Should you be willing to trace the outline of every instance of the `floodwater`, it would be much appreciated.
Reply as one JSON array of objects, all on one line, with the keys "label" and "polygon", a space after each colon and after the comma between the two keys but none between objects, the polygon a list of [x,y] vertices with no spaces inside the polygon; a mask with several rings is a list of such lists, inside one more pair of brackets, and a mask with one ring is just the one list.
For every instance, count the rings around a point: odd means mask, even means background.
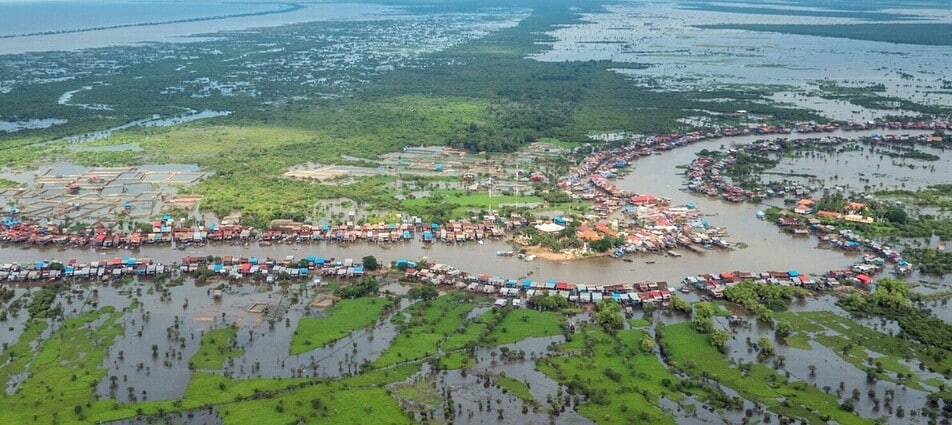
[{"label": "floodwater", "polygon": [[[763,205],[729,203],[716,199],[693,195],[680,190],[684,181],[680,171],[676,166],[689,163],[700,149],[715,149],[734,143],[748,143],[760,138],[756,135],[703,142],[641,159],[632,163],[633,171],[615,182],[620,189],[671,198],[674,204],[693,203],[713,226],[727,227],[730,242],[747,244],[748,248],[732,250],[709,250],[699,254],[687,252],[680,258],[650,254],[635,256],[630,263],[607,257],[570,261],[549,261],[541,259],[526,262],[514,257],[497,257],[496,251],[512,249],[506,241],[487,241],[483,244],[426,245],[418,241],[381,245],[366,243],[343,245],[332,243],[294,244],[276,244],[269,247],[211,244],[201,247],[190,247],[183,251],[173,250],[167,246],[142,248],[137,251],[77,249],[59,251],[55,248],[39,249],[23,249],[13,246],[0,248],[0,260],[26,262],[41,259],[77,260],[86,261],[121,256],[146,257],[169,264],[187,255],[231,255],[282,258],[290,254],[300,258],[310,255],[338,258],[359,258],[372,254],[385,263],[401,258],[416,259],[426,256],[430,261],[450,264],[470,273],[485,273],[510,278],[530,277],[535,280],[557,279],[577,283],[614,283],[646,280],[676,282],[690,275],[728,271],[758,271],[796,269],[803,273],[821,273],[852,264],[858,259],[840,252],[818,247],[818,242],[813,238],[793,236],[780,232],[772,223],[756,220],[756,213]],[[914,189],[920,184],[933,184],[942,174],[919,170],[909,171],[910,177],[926,175],[927,179],[906,181],[906,188]],[[859,132],[833,132],[829,136],[859,137]],[[856,170],[863,170],[862,161],[856,159],[839,167],[855,164]],[[857,176],[858,172],[842,173],[844,177]],[[949,154],[944,154],[941,163],[945,163]]]},{"label": "floodwater", "polygon": [[133,121],[122,125],[107,129],[94,132],[71,136],[64,138],[65,141],[72,143],[89,142],[104,139],[117,132],[135,127],[167,127],[202,119],[231,115],[231,111],[215,111],[211,110],[195,111],[191,110],[183,115],[165,118],[154,116],[153,118]]},{"label": "floodwater", "polygon": [[122,45],[131,45],[152,42],[179,42],[201,41],[207,38],[189,36],[220,31],[279,26],[297,23],[334,20],[364,20],[391,17],[397,10],[391,7],[367,4],[347,3],[311,3],[300,9],[288,12],[197,21],[134,26],[83,31],[80,37],[73,33],[44,34],[20,36],[4,39],[0,46],[0,55],[33,52],[75,50]]},{"label": "floodwater", "polygon": [[[952,103],[952,95],[938,89],[951,72],[948,61],[938,64],[935,58],[952,56],[951,46],[921,46],[825,37],[720,29],[697,28],[697,25],[722,24],[803,24],[804,17],[716,12],[683,8],[678,0],[644,3],[628,3],[605,6],[606,12],[583,15],[582,23],[560,27],[548,33],[557,39],[550,48],[534,56],[537,60],[558,62],[567,61],[608,60],[620,63],[639,63],[652,65],[644,69],[621,69],[617,71],[634,80],[636,84],[665,89],[708,89],[770,85],[782,92],[797,92],[803,97],[782,97],[776,100],[817,109],[823,116],[839,120],[864,119],[902,112],[895,109],[878,111],[834,102],[817,101],[815,94],[819,80],[853,87],[883,84],[885,96],[895,96],[924,104],[947,105]],[[911,9],[894,12],[948,23],[948,13]],[[848,24],[861,22],[857,19],[810,17],[809,24]]]},{"label": "floodwater", "polygon": [[29,129],[39,129],[51,127],[57,125],[65,124],[68,121],[63,119],[47,118],[49,119],[36,119],[20,121],[0,121],[0,132],[16,132]]}]

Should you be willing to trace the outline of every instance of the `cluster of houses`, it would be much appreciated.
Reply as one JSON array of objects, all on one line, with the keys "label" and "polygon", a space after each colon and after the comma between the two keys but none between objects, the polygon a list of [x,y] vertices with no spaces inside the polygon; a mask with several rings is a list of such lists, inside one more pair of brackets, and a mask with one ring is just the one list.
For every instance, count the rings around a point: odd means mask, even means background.
[{"label": "cluster of houses", "polygon": [[469,274],[449,265],[436,263],[421,266],[413,261],[403,259],[395,262],[395,266],[404,270],[404,280],[426,282],[459,290],[464,290],[489,296],[503,297],[502,299],[518,299],[520,302],[497,302],[496,305],[525,305],[520,301],[538,295],[551,295],[566,298],[569,302],[579,304],[598,303],[605,299],[613,299],[625,305],[640,305],[648,303],[660,303],[670,300],[671,293],[666,282],[642,282],[630,284],[593,285],[577,284],[555,280],[540,281],[529,279],[516,279],[484,274]]},{"label": "cluster of houses", "polygon": [[293,222],[289,220],[278,220],[267,230],[259,230],[238,224],[212,224],[208,226],[193,226],[175,225],[175,220],[168,216],[154,222],[151,231],[139,230],[127,233],[113,230],[110,226],[100,223],[82,230],[69,231],[54,225],[19,220],[9,217],[0,224],[0,242],[7,244],[26,244],[38,246],[57,245],[77,247],[134,249],[142,246],[176,244],[181,247],[212,242],[226,242],[249,243],[255,241],[264,246],[276,243],[304,243],[313,241],[390,243],[411,240],[418,237],[425,242],[439,242],[450,243],[482,240],[486,238],[504,237],[512,230],[526,224],[518,217],[496,221],[488,220],[474,222],[467,220],[452,220],[443,224],[431,223],[424,224],[418,217],[399,223],[356,224],[351,221],[341,225],[311,225]]},{"label": "cluster of houses", "polygon": [[[886,262],[894,264],[894,272],[899,275],[905,275],[912,272],[912,264],[902,258],[901,253],[888,246],[867,238],[863,238],[848,229],[838,229],[833,225],[823,223],[819,218],[813,217],[807,219],[807,226],[797,219],[789,217],[779,217],[776,224],[783,228],[792,228],[794,233],[817,236],[821,244],[827,244],[832,247],[848,251],[861,251],[877,259],[871,262],[881,268]],[[868,270],[857,270],[862,273]]]},{"label": "cluster of houses", "polygon": [[[929,143],[942,140],[941,136],[923,135],[871,135],[858,138],[840,137],[783,138],[758,140],[752,143],[734,146],[726,151],[723,157],[718,158],[707,156],[698,157],[690,163],[685,173],[687,180],[687,189],[692,192],[720,198],[733,202],[744,202],[789,194],[802,195],[809,193],[810,189],[795,185],[784,185],[780,183],[772,183],[756,189],[746,189],[736,185],[724,174],[736,165],[738,152],[752,153],[759,157],[784,151],[814,146],[830,146],[853,142],[876,144],[896,144]],[[902,123],[901,128],[915,128],[924,127],[945,128],[945,122]],[[843,129],[866,129],[865,125],[845,128]],[[886,124],[869,124],[868,127],[877,128],[876,125],[886,126]],[[803,133],[813,133],[815,130],[797,131]]]},{"label": "cluster of houses", "polygon": [[364,265],[351,259],[338,260],[312,256],[297,260],[292,255],[282,259],[236,256],[228,256],[217,258],[198,256],[188,256],[182,258],[181,262],[166,264],[155,262],[148,258],[118,257],[108,260],[85,262],[70,260],[65,262],[51,261],[40,261],[25,264],[11,263],[0,265],[0,282],[54,281],[67,278],[84,279],[107,280],[129,276],[147,277],[197,273],[201,270],[216,276],[235,280],[250,279],[263,279],[269,283],[282,276],[293,278],[303,278],[325,276],[339,278],[351,278],[363,276],[365,272]]}]

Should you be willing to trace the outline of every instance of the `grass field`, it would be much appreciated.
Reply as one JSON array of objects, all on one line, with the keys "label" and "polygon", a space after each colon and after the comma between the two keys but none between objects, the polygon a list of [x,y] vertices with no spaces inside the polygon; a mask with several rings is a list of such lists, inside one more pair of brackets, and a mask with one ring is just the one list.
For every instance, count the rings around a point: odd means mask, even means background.
[{"label": "grass field", "polygon": [[326,316],[320,317],[305,317],[300,319],[290,344],[290,354],[294,355],[306,352],[323,346],[346,336],[354,331],[366,328],[376,322],[388,305],[386,299],[367,297],[363,298],[342,300],[326,312]]},{"label": "grass field", "polygon": [[383,367],[402,362],[413,360],[422,359],[436,354],[438,344],[463,325],[467,314],[473,309],[474,305],[463,298],[461,294],[447,294],[430,301],[420,302],[408,308],[407,312],[411,315],[410,321],[402,325],[399,333],[389,348],[381,354],[374,364],[378,367]]},{"label": "grass field", "polygon": [[561,325],[563,320],[561,316],[553,312],[542,312],[525,309],[516,309],[508,312],[500,322],[492,330],[489,335],[489,342],[500,345],[514,343],[527,338],[559,335],[563,333]]},{"label": "grass field", "polygon": [[[19,361],[8,364],[3,368],[12,366],[29,373],[14,395],[0,397],[0,422],[5,424],[67,422],[85,421],[88,408],[95,402],[94,387],[102,380],[106,373],[100,365],[115,338],[123,332],[122,326],[117,323],[122,314],[110,306],[74,317],[67,318],[53,335],[39,344],[34,350],[36,355],[23,370],[24,364]],[[40,325],[31,325],[21,337],[21,341],[31,341],[35,339]],[[27,410],[22,406],[31,406]],[[28,356],[27,352],[20,356]]]},{"label": "grass field", "polygon": [[535,401],[528,386],[523,382],[512,378],[501,376],[496,379],[495,383],[507,393],[527,403],[530,403]]},{"label": "grass field", "polygon": [[560,346],[571,355],[563,357],[550,357],[538,362],[537,369],[564,385],[587,396],[587,401],[578,407],[577,412],[601,424],[626,424],[631,422],[644,423],[675,424],[675,419],[661,409],[659,400],[662,396],[675,401],[682,399],[684,395],[667,389],[681,381],[659,362],[655,354],[642,352],[638,346],[645,332],[641,330],[625,330],[614,337],[597,330],[588,330],[574,337],[573,343]]},{"label": "grass field", "polygon": [[905,378],[901,381],[911,388],[924,390],[923,384],[916,380],[916,372],[902,360],[917,360],[937,367],[940,365],[930,356],[926,355],[900,339],[871,329],[831,312],[821,311],[809,311],[796,313],[784,313],[783,318],[791,318],[795,327],[804,332],[811,332],[812,339],[828,348],[844,360],[861,370],[880,369],[876,374],[878,378],[892,382],[900,382],[899,375]]},{"label": "grass field", "polygon": [[230,326],[223,328],[209,330],[203,337],[199,349],[190,360],[191,367],[200,370],[221,370],[225,362],[230,358],[236,357],[242,355],[244,350],[234,347],[238,328]]},{"label": "grass field", "polygon": [[758,363],[752,364],[749,374],[745,374],[731,363],[707,341],[709,336],[696,332],[688,321],[664,327],[664,339],[669,345],[671,362],[684,372],[695,377],[707,376],[716,379],[723,385],[736,391],[744,398],[762,403],[775,413],[804,419],[811,423],[822,422],[821,416],[829,416],[841,424],[863,424],[869,421],[841,409],[839,401],[832,395],[826,394],[806,383],[789,381],[768,366]]}]

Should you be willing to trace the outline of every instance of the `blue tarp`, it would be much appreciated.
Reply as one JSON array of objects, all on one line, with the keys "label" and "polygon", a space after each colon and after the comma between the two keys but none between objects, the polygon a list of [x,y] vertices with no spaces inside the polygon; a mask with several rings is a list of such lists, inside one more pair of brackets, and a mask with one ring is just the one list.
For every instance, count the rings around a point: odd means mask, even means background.
[{"label": "blue tarp", "polygon": [[326,262],[325,258],[321,257],[317,257],[315,260],[315,263],[321,265],[325,264]]},{"label": "blue tarp", "polygon": [[508,279],[506,282],[506,286],[509,287],[515,287],[517,283],[518,282],[514,279]]},{"label": "blue tarp", "polygon": [[795,270],[789,270],[788,273],[789,276],[792,277],[797,277],[799,276],[799,272]]},{"label": "blue tarp", "polygon": [[437,223],[431,223],[431,229],[435,229],[433,230],[439,229],[439,224]]},{"label": "blue tarp", "polygon": [[329,224],[326,224],[322,225],[322,230],[325,231],[329,231],[331,227],[330,226]]},{"label": "blue tarp", "polygon": [[532,281],[528,279],[524,279],[522,283],[523,288],[530,288],[532,285]]},{"label": "blue tarp", "polygon": [[621,294],[613,292],[611,294],[612,299],[616,300],[617,301],[621,301]]},{"label": "blue tarp", "polygon": [[310,263],[316,263],[316,257],[314,256],[308,256],[307,258],[306,256],[306,261]]},{"label": "blue tarp", "polygon": [[223,269],[223,265],[221,264],[214,264],[213,269],[213,271],[218,272],[222,271]]},{"label": "blue tarp", "polygon": [[258,259],[255,257],[251,257],[248,262],[255,265],[258,264]]},{"label": "blue tarp", "polygon": [[566,221],[565,217],[559,216],[554,218],[553,217],[553,222],[560,225],[564,225],[566,222]]},{"label": "blue tarp", "polygon": [[412,235],[410,231],[405,230],[402,235],[404,239],[408,239],[412,238]]},{"label": "blue tarp", "polygon": [[423,233],[423,238],[424,240],[428,240],[433,238],[433,233],[428,231]]}]

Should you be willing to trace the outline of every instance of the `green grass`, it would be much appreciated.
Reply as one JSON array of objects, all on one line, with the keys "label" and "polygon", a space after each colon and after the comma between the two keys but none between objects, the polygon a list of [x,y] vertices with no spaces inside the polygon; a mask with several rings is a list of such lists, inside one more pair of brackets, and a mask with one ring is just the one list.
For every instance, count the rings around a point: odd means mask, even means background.
[{"label": "green grass", "polygon": [[798,332],[790,336],[785,339],[785,343],[787,346],[801,350],[811,350],[812,348],[809,343],[810,339],[809,335],[803,332]]},{"label": "green grass", "polygon": [[526,309],[515,309],[508,312],[500,322],[492,330],[489,335],[489,342],[500,345],[514,343],[527,338],[559,335],[563,333],[562,325],[562,318],[555,312],[542,312]]},{"label": "green grass", "polygon": [[[49,423],[55,420],[67,422],[83,421],[86,415],[85,407],[95,402],[94,388],[107,373],[99,367],[116,336],[122,334],[124,328],[117,322],[122,314],[110,306],[101,309],[65,319],[60,328],[37,346],[35,358],[25,368],[18,358],[3,368],[25,370],[29,375],[13,396],[0,396],[0,423]],[[31,325],[21,337],[20,341],[33,341],[42,325]],[[77,414],[73,409],[80,406]],[[31,406],[27,410],[22,406]]]},{"label": "green grass", "polygon": [[474,365],[476,362],[465,352],[457,351],[459,352],[452,352],[444,354],[438,358],[437,362],[440,369],[452,370],[459,369],[464,369]]},{"label": "green grass", "polygon": [[291,355],[300,354],[318,348],[344,337],[357,330],[366,328],[374,324],[389,304],[385,299],[367,297],[363,298],[343,300],[326,312],[326,316],[320,317],[306,317],[299,320],[291,341],[289,350]]},{"label": "green grass", "polygon": [[237,327],[230,326],[228,327],[210,330],[203,336],[199,350],[190,358],[190,363],[193,368],[200,370],[221,370],[225,362],[230,358],[240,356],[245,351],[234,346],[236,339],[237,331]]},{"label": "green grass", "polygon": [[432,408],[437,408],[442,404],[443,400],[442,396],[436,385],[435,379],[429,378],[415,381],[411,383],[402,383],[395,385],[392,391],[393,396],[399,399],[414,405],[420,410],[426,410]]},{"label": "green grass", "polygon": [[706,376],[715,378],[723,385],[735,390],[744,398],[765,404],[776,413],[804,419],[814,423],[821,421],[820,416],[825,414],[842,424],[859,424],[868,423],[866,419],[840,409],[838,400],[834,396],[824,393],[805,382],[791,382],[765,365],[756,363],[751,366],[749,374],[745,374],[731,363],[708,342],[708,336],[696,332],[688,321],[664,327],[664,339],[669,346],[671,363],[691,376],[698,377]]},{"label": "green grass", "polygon": [[501,376],[496,379],[496,385],[500,387],[505,392],[527,403],[530,403],[535,401],[528,386],[523,382],[512,378]]},{"label": "green grass", "polygon": [[628,320],[629,325],[634,328],[642,328],[647,327],[651,325],[651,322],[648,320],[643,318],[639,318],[637,319],[632,319]]},{"label": "green grass", "polygon": [[259,399],[218,406],[218,412],[224,424],[269,424],[281,425],[291,423],[393,424],[412,424],[413,420],[404,414],[395,400],[391,398],[386,389],[376,388],[342,389],[335,385],[318,385],[287,392],[268,399]]},{"label": "green grass", "polygon": [[[785,313],[783,317],[792,319],[795,327],[813,332],[812,338],[835,353],[845,361],[862,370],[874,368],[878,362],[884,371],[888,371],[893,374],[876,373],[879,378],[892,382],[899,382],[898,374],[905,375],[905,384],[911,388],[924,390],[922,384],[916,381],[916,372],[900,360],[918,358],[924,361],[928,360],[935,362],[932,358],[924,355],[900,339],[868,328],[854,321],[826,311],[811,311],[796,313]],[[836,334],[827,333],[826,329],[833,330]],[[869,357],[873,357],[873,363],[869,362]]]},{"label": "green grass", "polygon": [[410,321],[399,325],[399,333],[391,345],[373,364],[377,367],[383,367],[406,361],[422,359],[436,354],[438,345],[442,341],[462,327],[469,312],[473,309],[474,305],[466,300],[466,294],[447,294],[430,301],[420,302],[408,308],[407,312],[411,315]]},{"label": "green grass", "polygon": [[46,320],[31,320],[25,324],[25,329],[21,334],[17,342],[9,346],[3,351],[1,359],[3,363],[0,367],[0,382],[4,383],[9,382],[11,376],[16,375],[25,371],[29,363],[37,354],[31,346],[32,343],[39,340],[41,335],[49,326]]},{"label": "green grass", "polygon": [[[551,357],[538,361],[537,369],[566,386],[587,396],[587,401],[578,407],[578,412],[600,424],[626,424],[630,422],[647,423],[675,424],[675,419],[663,411],[660,406],[660,396],[676,401],[683,400],[683,394],[668,389],[679,384],[680,380],[660,362],[654,353],[644,353],[639,349],[640,341],[645,332],[641,330],[626,330],[613,337],[597,330],[585,330],[580,334],[575,335],[573,341],[560,347],[571,355]],[[618,380],[613,379],[608,371],[617,373]],[[585,346],[591,347],[591,351],[586,351]]]}]

